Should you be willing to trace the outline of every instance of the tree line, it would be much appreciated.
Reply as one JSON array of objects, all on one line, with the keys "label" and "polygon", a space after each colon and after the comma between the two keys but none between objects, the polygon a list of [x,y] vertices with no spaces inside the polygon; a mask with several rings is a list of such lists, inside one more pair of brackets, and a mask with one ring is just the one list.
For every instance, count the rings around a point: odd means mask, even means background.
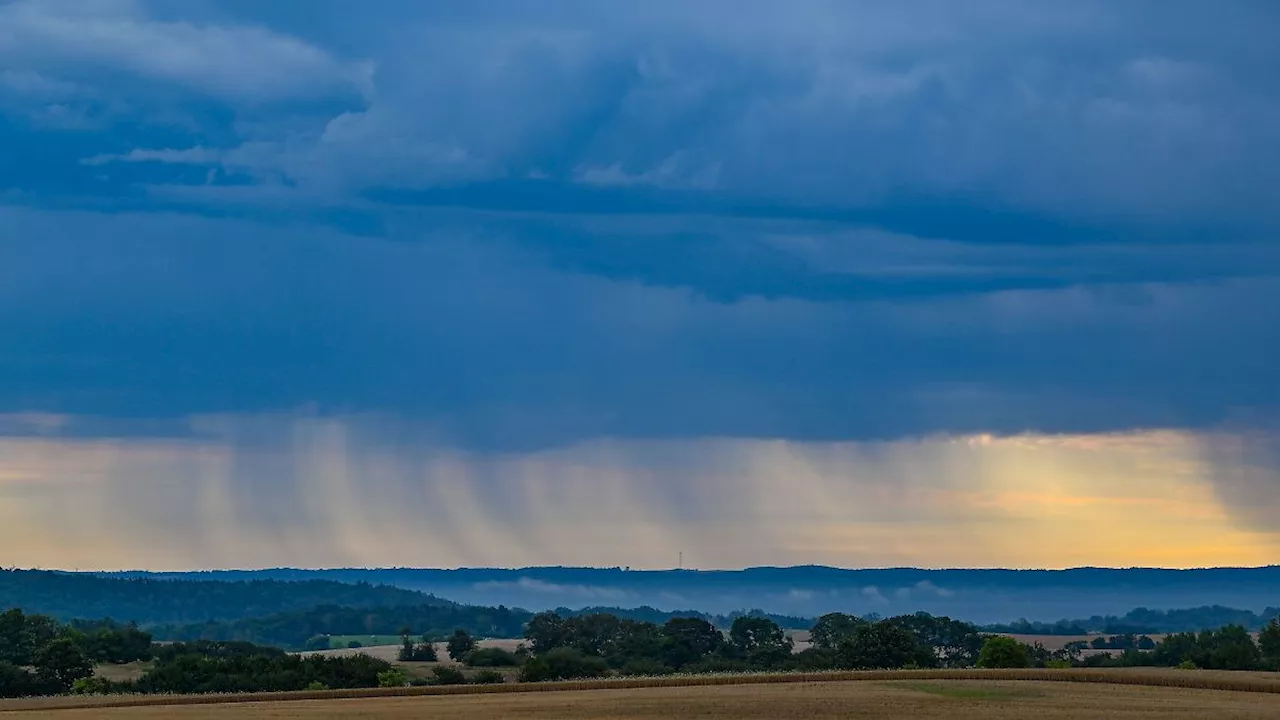
[{"label": "tree line", "polygon": [[123,663],[152,658],[152,637],[134,625],[121,625],[108,620],[96,622],[82,621],[64,625],[47,616],[25,614],[21,609],[12,609],[0,614],[0,697],[58,694],[70,691],[76,683],[92,676],[95,663]]},{"label": "tree line", "polygon": [[1215,605],[1183,609],[1163,610],[1137,608],[1121,616],[1095,616],[1075,620],[1065,619],[1052,622],[1029,621],[1024,618],[1013,622],[983,625],[982,630],[995,633],[1053,635],[1082,635],[1095,632],[1111,635],[1193,632],[1230,625],[1239,625],[1251,631],[1258,631],[1280,615],[1280,608],[1268,607],[1261,613]]},{"label": "tree line", "polygon": [[[314,650],[329,648],[327,636],[356,635],[397,635],[402,627],[411,627],[421,634],[441,638],[459,628],[476,637],[519,638],[535,613],[517,608],[435,604],[425,605],[357,608],[328,605],[297,611],[231,621],[214,621],[177,625],[161,625],[150,628],[156,639],[168,641],[191,641],[195,640],[240,641],[285,648]],[[758,610],[721,615],[659,610],[649,607],[635,609],[591,608],[579,610],[560,609],[553,612],[563,617],[605,614],[622,618],[661,624],[673,618],[694,617],[725,628],[739,617],[764,617],[789,629],[808,628],[813,620],[780,615],[771,615]]]},{"label": "tree line", "polygon": [[[793,640],[777,622],[765,616],[739,615],[725,629],[699,617],[673,617],[661,624],[600,613],[565,617],[552,611],[531,615],[522,630],[526,643],[516,652],[479,647],[473,635],[460,627],[447,635],[446,652],[453,659],[480,670],[471,682],[498,682],[504,679],[494,668],[517,667],[521,682],[610,676],[759,671],[805,671],[908,668],[1161,666],[1237,670],[1280,669],[1280,618],[1265,625],[1256,640],[1243,625],[1169,635],[1148,650],[1141,637],[1118,636],[1105,639],[1105,644],[1126,648],[1118,656],[1107,653],[1087,655],[1081,642],[1053,651],[1006,636],[987,634],[971,623],[920,613],[875,620],[842,613],[823,614],[810,629],[811,647],[795,653]],[[247,692],[410,685],[403,671],[384,661],[359,654],[345,657],[305,656],[247,642],[201,641],[154,645],[148,632],[109,621],[60,623],[48,617],[11,610],[0,615],[0,696],[116,692],[161,693]],[[416,636],[409,625],[401,628],[401,661],[435,662],[437,635]],[[111,682],[93,675],[95,663],[154,660],[143,676],[135,681]],[[455,666],[436,666],[432,678],[411,682],[445,684],[469,681]]]},{"label": "tree line", "polygon": [[423,593],[394,587],[343,583],[325,580],[284,581],[270,580],[232,581],[163,580],[140,578],[129,579],[50,571],[0,569],[0,607],[15,607],[65,620],[80,617],[107,617],[135,621],[142,625],[181,624],[257,617],[304,610],[323,605],[361,607],[426,605],[451,606],[457,604]]}]

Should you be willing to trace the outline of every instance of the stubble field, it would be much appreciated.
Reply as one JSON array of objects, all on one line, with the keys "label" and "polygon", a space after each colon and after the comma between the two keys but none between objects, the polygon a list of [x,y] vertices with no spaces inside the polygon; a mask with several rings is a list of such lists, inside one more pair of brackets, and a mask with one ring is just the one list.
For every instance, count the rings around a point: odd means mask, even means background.
[{"label": "stubble field", "polygon": [[27,720],[140,720],[168,718],[179,720],[285,720],[444,718],[451,720],[486,720],[497,717],[536,720],[594,718],[618,720],[648,720],[652,718],[802,718],[806,720],[841,718],[977,720],[981,718],[1028,718],[1053,720],[1082,717],[1123,720],[1189,719],[1268,720],[1280,717],[1280,677],[1273,673],[1221,673],[1120,670],[1101,674],[994,671],[981,680],[953,673],[949,676],[916,672],[846,674],[844,679],[802,680],[761,677],[704,679],[670,678],[629,684],[589,682],[481,689],[465,688],[430,694],[387,694],[342,698],[340,692],[312,694],[311,699],[199,698],[143,698],[149,705],[111,708],[98,703],[122,702],[120,698],[84,698],[79,708],[54,708],[36,701],[0,703],[0,717]]},{"label": "stubble field", "polygon": [[1173,719],[1272,720],[1280,713],[1280,697],[1270,694],[1135,686],[1018,681],[947,681],[840,682],[625,689],[295,701],[213,705],[83,709],[14,713],[13,718],[63,720],[98,718],[105,720],[137,720],[171,718],[177,720],[286,719],[297,720],[441,718],[452,720],[488,720],[495,718],[538,720],[647,720],[659,718],[695,718],[756,719],[799,718],[821,720],[840,718],[982,720],[993,718],[1077,719],[1082,717],[1120,720]]}]

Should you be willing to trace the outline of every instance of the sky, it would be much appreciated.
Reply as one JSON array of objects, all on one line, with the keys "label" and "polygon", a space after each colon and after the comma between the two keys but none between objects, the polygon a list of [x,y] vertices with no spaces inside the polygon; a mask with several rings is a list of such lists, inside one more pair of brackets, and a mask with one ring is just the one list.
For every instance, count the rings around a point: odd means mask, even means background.
[{"label": "sky", "polygon": [[1125,2],[575,2],[0,0],[0,548],[0,564],[81,569],[381,565],[604,565],[734,567],[818,563],[844,566],[1009,567],[1258,565],[1280,562],[1280,91],[1276,3]]}]

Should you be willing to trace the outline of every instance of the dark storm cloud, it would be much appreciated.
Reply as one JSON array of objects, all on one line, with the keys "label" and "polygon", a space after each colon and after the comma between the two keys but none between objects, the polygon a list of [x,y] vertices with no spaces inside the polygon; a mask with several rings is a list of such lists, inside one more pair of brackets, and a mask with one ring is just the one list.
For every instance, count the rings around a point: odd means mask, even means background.
[{"label": "dark storm cloud", "polygon": [[104,2],[0,3],[0,181],[10,207],[0,212],[0,408],[155,421],[202,413],[272,411],[313,404],[326,412],[384,412],[416,419],[452,441],[500,447],[539,445],[593,436],[738,435],[816,439],[1021,430],[1085,432],[1150,426],[1201,427],[1276,406],[1278,223],[1280,92],[1268,73],[1278,63],[1272,3],[1237,3],[1230,14],[1196,3],[713,3],[609,6],[593,3],[348,3]]}]

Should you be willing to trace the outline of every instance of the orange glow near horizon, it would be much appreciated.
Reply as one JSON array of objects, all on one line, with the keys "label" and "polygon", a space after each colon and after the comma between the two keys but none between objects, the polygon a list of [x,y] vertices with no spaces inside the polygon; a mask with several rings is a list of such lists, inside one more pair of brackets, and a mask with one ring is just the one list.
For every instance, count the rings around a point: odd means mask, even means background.
[{"label": "orange glow near horizon", "polygon": [[623,565],[668,568],[679,550],[692,567],[816,564],[856,567],[1256,566],[1275,562],[1280,540],[1276,527],[1259,526],[1235,494],[1218,486],[1225,474],[1206,459],[1204,436],[1164,431],[1088,436],[945,437],[875,443],[810,443],[769,440],[598,441],[532,453],[491,455],[382,443],[351,420],[281,419],[289,425],[276,444],[241,445],[227,440],[0,438],[0,540],[7,565],[77,569],[198,569],[236,567]]}]

